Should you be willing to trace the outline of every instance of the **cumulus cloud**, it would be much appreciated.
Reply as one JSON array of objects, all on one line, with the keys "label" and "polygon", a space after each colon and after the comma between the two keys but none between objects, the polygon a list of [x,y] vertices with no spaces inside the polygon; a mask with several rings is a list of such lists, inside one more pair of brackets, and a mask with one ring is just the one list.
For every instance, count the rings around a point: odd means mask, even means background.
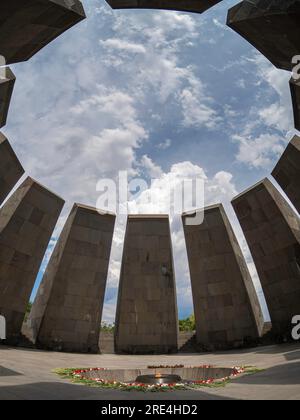
[{"label": "cumulus cloud", "polygon": [[233,140],[238,144],[238,152],[236,156],[237,161],[241,163],[246,164],[253,168],[269,168],[272,166],[274,159],[279,158],[283,152],[286,146],[286,139],[281,137],[280,135],[266,134],[262,134],[255,138],[251,136],[241,136],[237,135],[233,136]]},{"label": "cumulus cloud", "polygon": [[167,149],[170,147],[171,147],[172,143],[172,140],[171,139],[167,139],[158,144],[157,148],[162,150],[166,150]]},{"label": "cumulus cloud", "polygon": [[214,128],[220,120],[217,115],[216,111],[205,103],[208,99],[201,95],[199,90],[194,91],[188,88],[183,90],[180,94],[180,100],[182,105],[183,113],[184,118],[183,123],[186,127],[201,127],[205,126],[208,128]]},{"label": "cumulus cloud", "polygon": [[[277,69],[264,57],[260,54],[254,52],[248,60],[248,66],[254,66],[255,71],[249,82],[253,87],[255,94],[246,119],[242,119],[243,125],[241,123],[240,133],[233,133],[232,138],[238,148],[236,155],[236,160],[252,169],[265,169],[270,170],[283,152],[294,130],[291,96],[289,86],[290,73]],[[244,82],[240,86],[244,91],[246,87]]]},{"label": "cumulus cloud", "polygon": [[145,155],[141,158],[140,163],[140,164],[149,175],[152,178],[157,178],[161,176],[162,174],[162,169],[152,161],[153,160],[146,155]]},{"label": "cumulus cloud", "polygon": [[[193,67],[180,64],[180,53],[189,46],[190,41],[200,34],[201,25],[196,26],[196,20],[190,15],[164,11],[151,14],[148,20],[141,19],[137,20],[133,15],[128,16],[125,22],[123,17],[118,16],[114,26],[117,30],[119,38],[111,38],[101,41],[101,45],[106,49],[105,65],[112,67],[120,73],[120,77],[126,72],[127,81],[133,81],[135,94],[144,97],[150,93],[157,92],[157,98],[162,105],[172,98],[177,98],[182,111],[183,123],[188,126],[212,126],[217,115],[211,100],[202,88],[201,80],[196,76]],[[134,55],[134,61],[126,61],[126,71],[125,69],[124,53]],[[136,43],[137,31],[142,42]],[[147,102],[151,100],[148,95]]]},{"label": "cumulus cloud", "polygon": [[262,106],[259,110],[259,116],[268,126],[272,126],[283,132],[289,131],[293,126],[293,121],[291,95],[289,88],[290,73],[285,71],[279,70],[270,63],[261,55],[256,55],[254,61],[257,66],[258,74],[262,81],[268,83],[269,87],[276,92],[276,97],[273,103],[266,106]]},{"label": "cumulus cloud", "polygon": [[115,38],[111,38],[113,39],[101,40],[100,41],[101,45],[109,49],[123,51],[131,53],[140,54],[144,54],[146,53],[146,49],[143,45],[131,42],[130,42]]}]

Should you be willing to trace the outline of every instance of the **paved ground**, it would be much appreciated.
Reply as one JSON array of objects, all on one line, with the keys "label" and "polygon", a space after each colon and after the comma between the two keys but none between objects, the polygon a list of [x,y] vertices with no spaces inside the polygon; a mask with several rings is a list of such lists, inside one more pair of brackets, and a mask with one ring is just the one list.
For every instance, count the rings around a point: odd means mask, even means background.
[{"label": "paved ground", "polygon": [[[300,400],[300,344],[291,345],[262,347],[250,350],[209,354],[182,354],[166,356],[128,356],[106,355],[86,355],[54,353],[23,349],[14,349],[0,345],[0,400],[8,400],[23,399],[27,400],[46,399],[52,399],[74,400],[78,399],[91,400],[109,400],[118,399],[122,400],[149,399],[196,399],[200,400],[213,399],[270,399],[274,400],[283,399],[288,400],[295,399]],[[182,391],[163,393],[148,394],[119,391],[109,391],[72,384],[59,378],[51,372],[54,368],[66,367],[145,368],[150,364],[175,364],[194,365],[211,364],[223,367],[250,365],[268,370],[252,376],[246,376],[236,379],[224,389],[206,389],[202,391]]]}]

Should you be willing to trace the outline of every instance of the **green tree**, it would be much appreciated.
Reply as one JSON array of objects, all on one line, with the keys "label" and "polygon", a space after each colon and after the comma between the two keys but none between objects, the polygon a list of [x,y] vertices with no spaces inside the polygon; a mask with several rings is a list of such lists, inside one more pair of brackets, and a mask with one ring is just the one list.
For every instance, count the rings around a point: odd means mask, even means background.
[{"label": "green tree", "polygon": [[185,319],[179,321],[179,330],[182,332],[191,332],[196,330],[195,317],[193,314],[192,315]]},{"label": "green tree", "polygon": [[27,305],[25,315],[24,322],[26,322],[29,316],[32,306],[32,302],[29,302]]},{"label": "green tree", "polygon": [[104,322],[105,323],[102,323],[101,327],[101,331],[106,332],[110,332],[110,333],[114,332],[115,326],[114,324],[108,324]]}]

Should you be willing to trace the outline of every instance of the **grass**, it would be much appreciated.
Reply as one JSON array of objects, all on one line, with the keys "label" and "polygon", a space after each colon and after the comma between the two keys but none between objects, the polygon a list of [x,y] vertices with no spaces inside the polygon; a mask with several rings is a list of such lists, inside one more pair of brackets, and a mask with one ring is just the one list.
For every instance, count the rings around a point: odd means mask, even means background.
[{"label": "grass", "polygon": [[[58,368],[51,371],[61,377],[63,379],[72,379],[73,377],[73,373],[75,370],[79,370],[81,368]],[[85,369],[87,368],[83,368],[81,369]]]},{"label": "grass", "polygon": [[260,369],[254,366],[246,366],[244,367],[245,371],[245,375],[252,375],[263,372],[267,369]]},{"label": "grass", "polygon": [[231,381],[230,379],[227,379],[223,381],[218,381],[208,384],[189,384],[185,387],[188,389],[208,388],[223,388],[227,386]]},{"label": "grass", "polygon": [[115,384],[105,383],[101,383],[101,384],[91,380],[78,378],[73,375],[73,372],[79,370],[85,370],[88,368],[59,368],[52,371],[54,373],[61,377],[61,379],[69,380],[73,383],[75,384],[79,384],[91,387],[112,388],[116,388]]}]

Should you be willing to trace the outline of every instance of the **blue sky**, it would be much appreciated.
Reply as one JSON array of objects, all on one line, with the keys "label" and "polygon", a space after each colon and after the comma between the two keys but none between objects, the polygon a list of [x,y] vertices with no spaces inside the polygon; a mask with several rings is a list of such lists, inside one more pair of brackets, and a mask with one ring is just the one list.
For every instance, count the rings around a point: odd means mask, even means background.
[{"label": "blue sky", "polygon": [[[7,126],[4,131],[22,162],[28,174],[66,199],[66,204],[47,253],[48,258],[73,202],[95,205],[97,198],[96,183],[99,178],[109,177],[115,178],[120,170],[128,170],[130,174],[157,178],[162,193],[167,182],[180,175],[192,177],[200,176],[206,180],[206,205],[224,202],[243,249],[254,281],[261,297],[259,282],[245,242],[229,203],[235,195],[269,174],[293,133],[292,109],[288,83],[291,74],[276,69],[243,39],[225,25],[227,10],[237,1],[223,1],[202,15],[164,11],[114,11],[102,0],[83,0],[88,19],[61,36],[28,62],[12,66],[17,78]],[[186,316],[193,312],[188,269],[181,226],[178,220],[172,220],[172,232],[177,282],[178,302],[180,316]],[[125,220],[120,219],[115,234],[103,320],[112,321],[114,317]],[[156,211],[164,211],[165,207],[163,192]],[[41,272],[35,287],[35,292],[42,276]],[[135,202],[134,211],[140,210]]]}]

